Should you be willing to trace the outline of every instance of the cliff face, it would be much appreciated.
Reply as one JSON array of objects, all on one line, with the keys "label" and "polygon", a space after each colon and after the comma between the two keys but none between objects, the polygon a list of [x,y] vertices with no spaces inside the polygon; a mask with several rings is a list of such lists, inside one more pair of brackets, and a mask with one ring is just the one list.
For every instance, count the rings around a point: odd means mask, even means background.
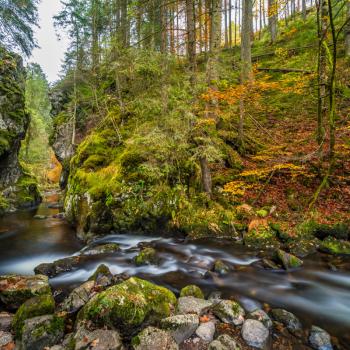
[{"label": "cliff face", "polygon": [[18,156],[21,145],[21,141],[25,138],[26,132],[30,121],[30,117],[25,108],[25,70],[21,58],[0,48],[0,188],[2,192],[0,207],[0,211],[6,211],[7,209],[32,206],[40,202],[40,198],[35,181],[32,177],[25,173],[19,163]]}]

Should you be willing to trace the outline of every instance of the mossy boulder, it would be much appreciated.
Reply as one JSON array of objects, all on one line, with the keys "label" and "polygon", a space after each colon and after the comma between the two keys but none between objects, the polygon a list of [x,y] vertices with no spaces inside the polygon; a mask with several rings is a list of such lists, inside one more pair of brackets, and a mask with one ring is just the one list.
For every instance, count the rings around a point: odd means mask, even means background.
[{"label": "mossy boulder", "polygon": [[151,321],[158,320],[169,316],[171,309],[175,307],[176,301],[175,295],[167,289],[138,278],[134,277],[122,283],[111,287],[91,299],[84,307],[78,315],[78,320],[90,320],[99,325],[103,325],[107,324],[114,325],[119,329],[127,331],[131,328],[139,326],[146,320]]},{"label": "mossy boulder", "polygon": [[135,264],[139,266],[144,265],[157,264],[158,262],[157,254],[155,249],[150,247],[145,247],[147,248],[142,249],[140,253],[135,257]]},{"label": "mossy boulder", "polygon": [[280,243],[277,239],[276,234],[269,226],[269,225],[262,224],[258,224],[253,228],[249,229],[249,230],[244,236],[244,244],[247,246],[259,249],[266,249],[279,247]]},{"label": "mossy boulder", "polygon": [[21,342],[21,348],[28,350],[40,350],[48,348],[57,344],[61,341],[64,335],[64,327],[65,329],[64,319],[61,318],[55,315],[45,315],[32,318],[25,321],[23,328]]},{"label": "mossy boulder", "polygon": [[107,265],[102,264],[98,266],[98,267],[94,273],[88,280],[91,281],[93,281],[97,284],[95,285],[103,286],[107,286],[111,284],[112,284],[113,276],[113,275]]},{"label": "mossy boulder", "polygon": [[21,336],[25,320],[38,316],[53,314],[55,310],[55,302],[51,294],[46,294],[44,295],[38,296],[30,299],[23,303],[17,311],[12,322],[12,326],[17,338]]},{"label": "mossy boulder", "polygon": [[320,250],[323,252],[330,254],[337,255],[350,255],[350,243],[349,241],[339,240],[333,237],[329,237],[322,241],[322,242],[320,246]]},{"label": "mossy boulder", "polygon": [[120,251],[120,247],[119,244],[115,243],[108,243],[106,244],[98,245],[91,247],[90,247],[83,251],[83,255],[93,255],[108,254]]},{"label": "mossy boulder", "polygon": [[224,323],[228,323],[233,325],[236,326],[242,325],[244,321],[245,312],[244,310],[240,305],[240,304],[234,301],[228,300],[222,300],[217,303],[213,305],[212,310],[213,314],[217,317]]},{"label": "mossy boulder", "polygon": [[295,256],[284,251],[280,249],[278,249],[275,253],[275,260],[283,266],[283,268],[287,270],[300,267],[303,263],[303,261]]},{"label": "mossy boulder", "polygon": [[169,332],[153,327],[148,327],[132,339],[132,348],[135,350],[178,350],[179,348],[177,344],[174,339]]},{"label": "mossy boulder", "polygon": [[231,269],[226,263],[221,260],[216,260],[214,263],[213,267],[213,271],[221,275],[227,274]]},{"label": "mossy boulder", "polygon": [[180,291],[180,297],[186,297],[190,296],[201,299],[204,299],[204,295],[202,291],[198,286],[194,285],[189,285],[185,287]]},{"label": "mossy boulder", "polygon": [[338,223],[334,225],[319,225],[316,227],[314,235],[318,238],[322,240],[328,237],[333,237],[337,239],[346,240],[350,238],[350,226],[344,223]]},{"label": "mossy boulder", "polygon": [[7,308],[12,309],[17,309],[26,301],[36,296],[51,294],[51,289],[48,282],[48,277],[42,275],[30,276],[8,275],[6,276],[0,276],[0,300],[4,303]]}]

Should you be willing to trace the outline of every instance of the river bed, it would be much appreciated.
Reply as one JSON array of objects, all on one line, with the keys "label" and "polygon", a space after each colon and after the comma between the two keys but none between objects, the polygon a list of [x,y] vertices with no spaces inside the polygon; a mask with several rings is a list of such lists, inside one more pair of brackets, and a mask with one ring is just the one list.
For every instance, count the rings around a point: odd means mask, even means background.
[{"label": "river bed", "polygon": [[[276,271],[260,269],[257,264],[259,253],[231,241],[217,240],[207,240],[188,242],[182,238],[159,236],[144,236],[130,233],[126,235],[113,235],[107,236],[94,243],[115,242],[120,244],[121,250],[115,253],[89,257],[82,262],[76,270],[53,278],[50,282],[55,289],[70,290],[89,278],[99,264],[103,263],[109,266],[110,270],[115,274],[124,273],[135,275],[165,286],[176,292],[188,284],[195,284],[201,287],[206,294],[215,291],[220,291],[224,297],[233,297],[239,300],[247,310],[252,310],[266,302],[274,307],[282,307],[298,315],[305,325],[317,325],[324,328],[350,345],[350,258],[337,258],[321,254],[315,254],[305,259],[303,267],[293,271]],[[50,262],[67,256],[79,254],[85,247],[75,236],[74,230],[63,219],[51,217],[58,213],[58,209],[49,208],[49,203],[58,199],[54,193],[36,210],[19,211],[0,219],[0,274],[33,274],[34,267],[44,262]],[[155,248],[160,259],[159,266],[135,266],[133,259],[145,244]],[[232,271],[222,277],[207,274],[216,259],[220,259],[232,266]],[[34,219],[35,215],[49,216],[43,220]]]}]

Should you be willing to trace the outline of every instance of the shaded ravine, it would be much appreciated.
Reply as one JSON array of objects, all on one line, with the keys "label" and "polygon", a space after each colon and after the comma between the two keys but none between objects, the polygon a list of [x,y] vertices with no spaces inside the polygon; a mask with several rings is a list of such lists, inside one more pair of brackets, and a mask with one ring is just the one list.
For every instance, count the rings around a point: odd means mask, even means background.
[{"label": "shaded ravine", "polygon": [[[170,288],[176,292],[187,284],[197,284],[208,294],[213,291],[221,291],[225,297],[234,297],[240,300],[246,309],[253,309],[265,302],[275,307],[282,307],[297,314],[306,325],[315,324],[325,328],[332,334],[344,339],[350,332],[350,258],[336,258],[325,255],[316,254],[305,259],[303,268],[288,272],[264,270],[257,266],[257,252],[229,241],[207,240],[186,243],[183,239],[171,237],[129,235],[110,235],[94,243],[115,242],[120,244],[121,250],[112,254],[85,257],[77,269],[51,279],[52,286],[57,289],[71,289],[87,279],[101,262],[108,265],[113,273],[125,273],[138,276]],[[74,231],[64,220],[53,217],[60,210],[48,208],[48,202],[57,200],[56,195],[51,195],[37,210],[17,212],[0,219],[0,274],[32,274],[34,267],[43,262],[51,262],[60,258],[80,253],[85,248],[75,237]],[[149,244],[155,248],[160,259],[159,266],[135,266],[133,259],[140,251],[140,247]],[[220,259],[232,266],[232,271],[226,275],[222,276],[207,273],[216,259]],[[49,216],[43,220],[34,219],[35,215]]]}]

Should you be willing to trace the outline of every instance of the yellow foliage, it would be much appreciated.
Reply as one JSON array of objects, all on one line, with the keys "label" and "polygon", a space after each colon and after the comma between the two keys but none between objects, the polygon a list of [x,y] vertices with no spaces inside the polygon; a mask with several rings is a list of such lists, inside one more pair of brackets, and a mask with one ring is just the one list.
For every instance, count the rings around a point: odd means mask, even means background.
[{"label": "yellow foliage", "polygon": [[62,166],[55,156],[53,152],[51,155],[51,169],[48,171],[46,176],[49,182],[54,183],[58,183],[61,175],[62,170]]}]

